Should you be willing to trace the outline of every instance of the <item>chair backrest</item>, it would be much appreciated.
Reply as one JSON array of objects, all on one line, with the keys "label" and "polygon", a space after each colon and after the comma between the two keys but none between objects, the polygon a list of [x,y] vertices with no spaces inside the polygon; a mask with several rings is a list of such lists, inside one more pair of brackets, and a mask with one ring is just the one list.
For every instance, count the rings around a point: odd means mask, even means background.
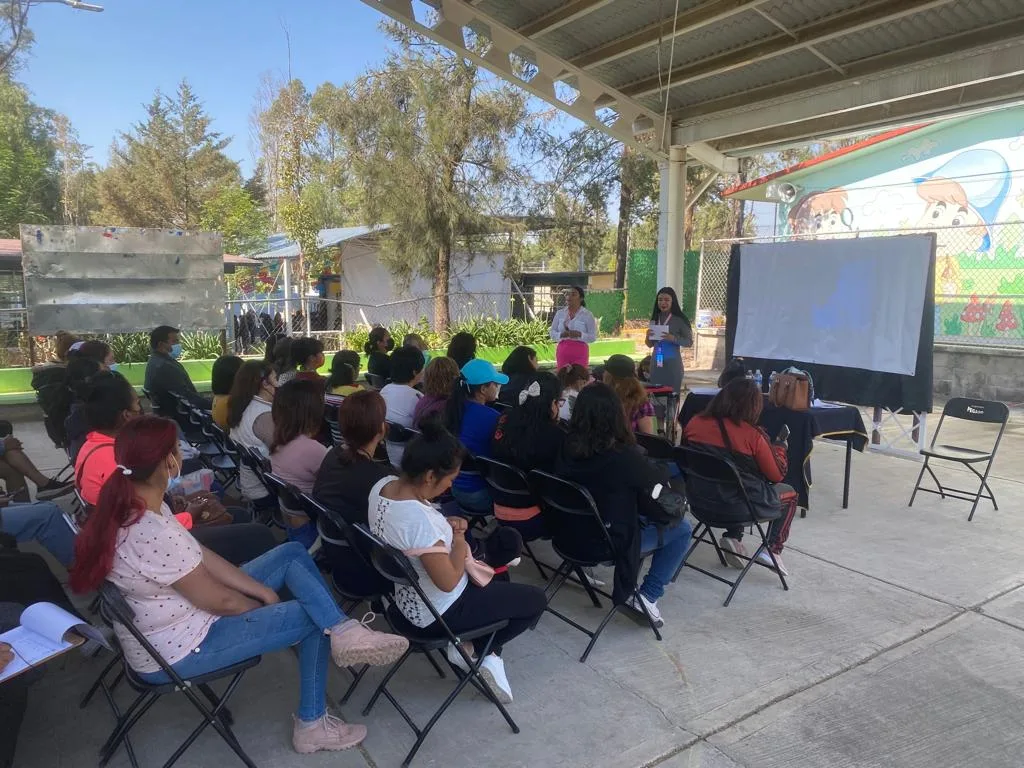
[{"label": "chair backrest", "polygon": [[265,476],[266,481],[273,487],[277,494],[279,504],[283,511],[295,514],[307,514],[306,507],[301,498],[302,494],[297,488],[272,472],[267,472]]},{"label": "chair backrest", "polygon": [[665,438],[658,435],[636,432],[635,437],[638,445],[643,448],[650,459],[658,461],[673,461],[675,457],[674,448],[673,444]]},{"label": "chair backrest", "polygon": [[[182,687],[186,684],[181,677],[173,668],[156,650],[135,624],[135,614],[118,588],[112,582],[106,581],[100,587],[99,592],[101,613],[108,622],[122,625],[169,677],[172,682]],[[126,658],[123,663],[128,668],[128,663]]]},{"label": "chair backrest", "polygon": [[942,416],[983,423],[1004,424],[1009,420],[1009,409],[1007,405],[1001,402],[959,397],[955,397],[947,401],[943,409]]},{"label": "chair backrest", "polygon": [[427,607],[437,625],[442,628],[450,641],[456,645],[460,642],[422,590],[419,581],[419,576],[406,556],[401,552],[371,533],[367,526],[358,523],[354,527],[360,535],[370,542],[372,549],[372,563],[377,572],[394,585],[413,588],[420,599]]},{"label": "chair backrest", "polygon": [[386,439],[389,443],[403,444],[412,439],[416,433],[412,430],[398,423],[390,421],[385,421],[388,429]]},{"label": "chair backrest", "polygon": [[522,503],[515,506],[527,507],[532,506],[536,503],[536,499],[525,473],[512,465],[488,457],[478,456],[476,460],[477,466],[489,486],[506,500],[516,499]]},{"label": "chair backrest", "polygon": [[736,464],[724,455],[692,445],[682,445],[675,448],[675,458],[683,474],[686,487],[686,494],[691,513],[700,522],[716,527],[755,522],[756,515]]},{"label": "chair backrest", "polygon": [[602,519],[597,505],[589,491],[581,485],[539,470],[532,470],[527,477],[540,502],[545,526],[552,539],[552,544],[560,556],[583,563],[596,563],[621,560],[610,537],[608,526]]},{"label": "chair backrest", "polygon": [[387,379],[384,377],[377,374],[366,373],[366,379],[372,388],[379,390],[383,388],[387,383]]}]

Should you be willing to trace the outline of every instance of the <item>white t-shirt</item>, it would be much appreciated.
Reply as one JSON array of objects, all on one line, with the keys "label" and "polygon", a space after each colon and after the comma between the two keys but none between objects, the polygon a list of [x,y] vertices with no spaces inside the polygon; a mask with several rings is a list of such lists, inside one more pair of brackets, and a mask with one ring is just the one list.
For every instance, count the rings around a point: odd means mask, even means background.
[{"label": "white t-shirt", "polygon": [[[386,420],[407,427],[413,427],[413,413],[422,393],[407,384],[390,383],[386,385],[379,391],[386,404]],[[399,468],[404,451],[404,444],[386,442],[386,446],[390,463]]]},{"label": "white t-shirt", "polygon": [[[370,530],[387,544],[403,552],[432,547],[440,540],[450,553],[453,540],[453,530],[442,514],[431,506],[415,500],[394,501],[381,496],[381,489],[398,478],[388,475],[374,485],[369,494],[368,517]],[[419,556],[407,556],[419,577],[420,588],[439,614],[443,614],[461,595],[468,585],[468,577],[465,573],[452,591],[446,592],[435,585],[424,568]],[[397,604],[405,618],[418,627],[426,627],[434,622],[433,616],[412,587],[398,586],[395,595]]]},{"label": "white t-shirt", "polygon": [[[119,531],[109,580],[122,592],[135,615],[135,625],[170,665],[178,662],[199,646],[217,617],[196,607],[171,586],[201,564],[203,556],[199,543],[174,517],[166,504],[159,513],[148,510],[133,524]],[[141,673],[160,671],[160,667],[124,627],[115,623],[115,632],[131,667]]]}]

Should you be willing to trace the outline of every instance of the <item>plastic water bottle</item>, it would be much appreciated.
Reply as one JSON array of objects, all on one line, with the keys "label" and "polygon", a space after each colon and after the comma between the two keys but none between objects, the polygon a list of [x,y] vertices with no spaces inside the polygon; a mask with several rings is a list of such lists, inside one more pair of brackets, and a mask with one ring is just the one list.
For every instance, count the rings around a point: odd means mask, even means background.
[{"label": "plastic water bottle", "polygon": [[762,390],[763,379],[762,372],[758,368],[754,374],[754,381],[758,389],[758,390]]},{"label": "plastic water bottle", "polygon": [[664,362],[664,356],[662,347],[661,343],[655,346],[655,364],[657,368],[663,368]]}]

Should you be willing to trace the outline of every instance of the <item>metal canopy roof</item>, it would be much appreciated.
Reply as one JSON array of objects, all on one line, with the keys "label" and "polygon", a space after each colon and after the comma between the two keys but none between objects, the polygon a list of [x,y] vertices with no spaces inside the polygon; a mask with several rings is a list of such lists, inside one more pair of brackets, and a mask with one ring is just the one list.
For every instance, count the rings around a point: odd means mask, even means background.
[{"label": "metal canopy roof", "polygon": [[[808,140],[882,129],[1024,101],[1024,0],[466,0],[464,0],[362,0],[589,123],[660,158],[667,156],[669,144],[686,145],[690,157],[724,171],[735,171],[737,157]],[[487,51],[467,49],[468,31],[490,42]]]}]

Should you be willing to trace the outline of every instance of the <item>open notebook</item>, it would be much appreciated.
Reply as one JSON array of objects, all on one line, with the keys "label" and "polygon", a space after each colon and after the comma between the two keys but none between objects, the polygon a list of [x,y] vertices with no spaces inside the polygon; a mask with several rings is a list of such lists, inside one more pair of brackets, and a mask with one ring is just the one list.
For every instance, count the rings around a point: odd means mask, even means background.
[{"label": "open notebook", "polygon": [[28,669],[39,665],[82,643],[86,638],[94,640],[109,648],[105,639],[95,628],[53,603],[39,602],[26,608],[20,618],[20,626],[0,634],[0,641],[9,644],[14,652],[14,658],[0,673],[0,683]]}]

